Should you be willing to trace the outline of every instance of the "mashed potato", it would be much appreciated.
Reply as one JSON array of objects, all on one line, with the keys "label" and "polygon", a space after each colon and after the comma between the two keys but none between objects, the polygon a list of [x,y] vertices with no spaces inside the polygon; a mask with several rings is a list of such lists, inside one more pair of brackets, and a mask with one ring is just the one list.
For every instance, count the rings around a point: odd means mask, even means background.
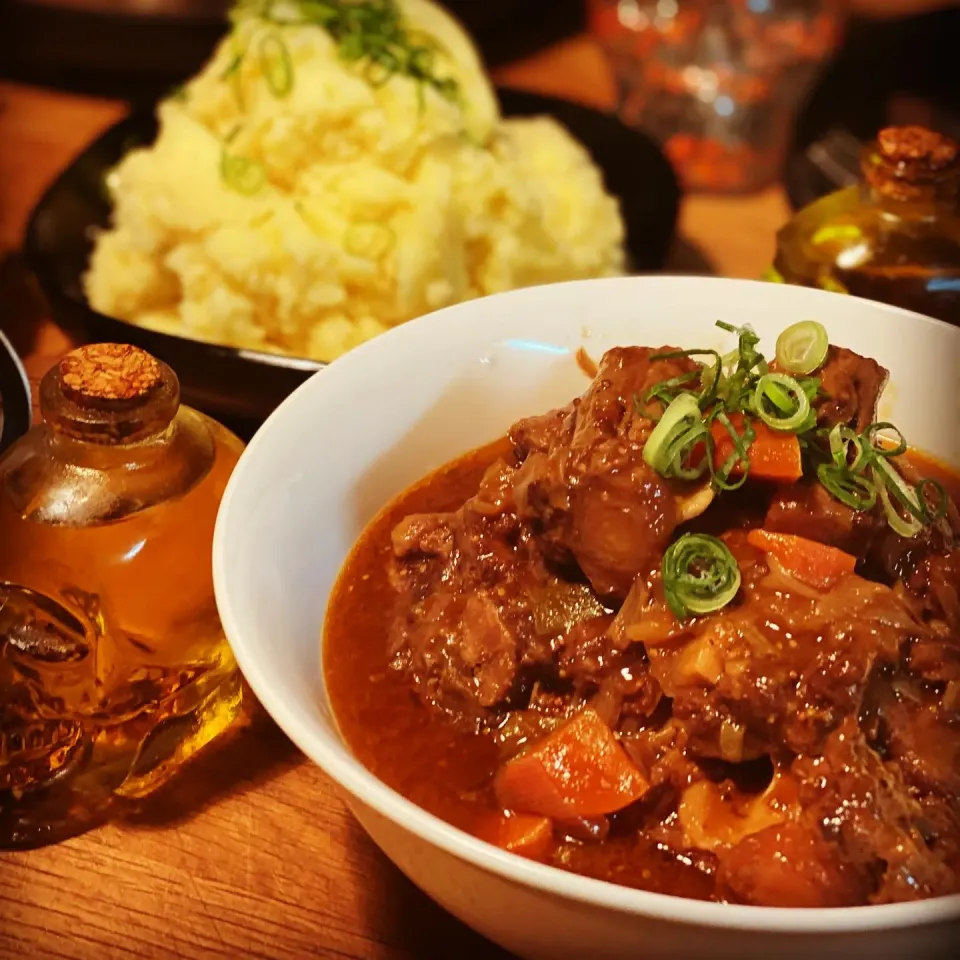
[{"label": "mashed potato", "polygon": [[606,194],[600,173],[585,150],[551,119],[502,120],[477,54],[463,31],[445,12],[426,0],[398,0],[407,31],[436,43],[434,75],[456,81],[457,97],[401,73],[375,75],[368,60],[347,60],[332,35],[318,25],[268,21],[257,14],[268,7],[279,20],[297,20],[298,3],[240,5],[231,32],[183,94],[159,106],[160,133],[154,145],[131,152],[108,177],[114,204],[113,225],[97,238],[86,282],[90,302],[100,312],[170,333],[242,347],[330,360],[391,326],[458,301],[532,284],[622,273],[624,231],[616,200]]}]

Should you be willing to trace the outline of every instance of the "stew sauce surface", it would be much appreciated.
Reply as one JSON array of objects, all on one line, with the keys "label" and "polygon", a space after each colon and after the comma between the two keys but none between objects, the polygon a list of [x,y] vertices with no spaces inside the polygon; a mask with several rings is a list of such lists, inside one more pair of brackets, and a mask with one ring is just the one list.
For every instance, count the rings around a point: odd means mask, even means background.
[{"label": "stew sauce surface", "polygon": [[[499,752],[489,735],[464,731],[446,723],[416,699],[404,678],[388,666],[387,640],[398,602],[387,577],[393,528],[411,513],[453,511],[475,492],[485,471],[497,458],[510,458],[511,445],[505,437],[444,466],[388,504],[363,533],[344,566],[331,597],[324,637],[324,668],[331,707],[345,741],[362,764],[386,784],[415,804],[466,832],[474,833],[481,818],[497,805],[489,784],[499,764]],[[696,899],[710,899],[714,883],[689,856],[675,854],[637,833],[628,821],[599,844],[555,837],[546,861],[558,867],[622,885]]]},{"label": "stew sauce surface", "polygon": [[[512,445],[506,437],[449,463],[392,501],[367,528],[347,560],[332,594],[324,635],[324,667],[330,701],[343,737],[358,759],[383,782],[419,806],[465,831],[476,833],[481,819],[498,806],[490,783],[503,757],[490,734],[467,731],[422,704],[404,676],[389,666],[388,639],[399,601],[387,575],[392,555],[391,533],[400,521],[411,514],[454,511],[476,492],[484,473],[498,458],[513,462]],[[722,899],[715,882],[715,864],[697,852],[675,850],[642,832],[642,820],[651,813],[645,806],[610,816],[609,833],[599,842],[589,835],[590,825],[556,833],[545,860],[554,866],[622,885],[695,899]],[[748,491],[716,503],[698,528],[713,531],[760,524],[769,498]],[[955,500],[960,496],[960,475],[932,459],[911,450],[908,460],[920,474],[939,480]],[[756,775],[759,784],[742,783],[745,797],[763,788],[770,775],[769,766],[742,764],[745,781]]]}]

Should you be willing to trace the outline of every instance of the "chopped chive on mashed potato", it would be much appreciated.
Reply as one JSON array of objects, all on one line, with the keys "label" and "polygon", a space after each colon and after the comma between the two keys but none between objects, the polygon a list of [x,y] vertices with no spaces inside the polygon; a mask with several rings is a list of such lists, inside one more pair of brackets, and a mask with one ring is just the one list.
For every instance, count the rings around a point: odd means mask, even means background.
[{"label": "chopped chive on mashed potato", "polygon": [[130,152],[107,178],[113,205],[112,225],[98,235],[86,280],[87,297],[100,312],[157,330],[232,346],[330,360],[394,325],[459,301],[533,284],[623,273],[624,230],[618,207],[585,149],[551,118],[504,120],[475,48],[458,23],[429,0],[252,0],[236,5],[232,29],[199,75],[159,106],[159,134],[154,145]]}]

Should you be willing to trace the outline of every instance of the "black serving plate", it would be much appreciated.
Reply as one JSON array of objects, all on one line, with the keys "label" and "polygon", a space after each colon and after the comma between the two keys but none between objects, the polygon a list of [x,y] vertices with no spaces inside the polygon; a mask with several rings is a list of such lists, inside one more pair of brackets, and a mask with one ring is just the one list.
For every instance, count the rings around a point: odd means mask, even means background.
[{"label": "black serving plate", "polygon": [[[48,300],[54,320],[85,341],[116,341],[137,344],[171,365],[180,377],[184,400],[247,434],[302,382],[323,365],[317,362],[219,346],[148,330],[95,312],[84,297],[82,280],[91,250],[93,230],[108,225],[110,207],[103,187],[105,175],[133,145],[151,143],[157,131],[153,109],[137,110],[97,139],[61,174],[36,206],[27,229],[24,254]],[[658,271],[665,262],[676,225],[680,192],[672,168],[652,140],[607,115],[569,102],[520,91],[498,91],[505,116],[553,115],[585,146],[603,171],[608,190],[620,200],[627,231],[627,245],[633,269],[640,272]]]}]

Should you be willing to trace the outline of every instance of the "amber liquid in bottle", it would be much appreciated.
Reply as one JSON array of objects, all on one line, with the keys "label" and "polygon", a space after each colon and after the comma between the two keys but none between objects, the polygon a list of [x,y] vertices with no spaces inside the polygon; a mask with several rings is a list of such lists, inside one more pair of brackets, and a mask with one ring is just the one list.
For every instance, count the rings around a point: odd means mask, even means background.
[{"label": "amber liquid in bottle", "polygon": [[218,504],[243,444],[221,426],[180,404],[176,378],[166,366],[131,348],[108,345],[78,350],[47,375],[40,389],[44,422],[0,459],[0,848],[31,846],[68,837],[105,818],[117,798],[140,798],[170,778],[183,763],[233,722],[241,706],[240,678],[217,616],[212,583],[211,545]]},{"label": "amber liquid in bottle", "polygon": [[919,127],[881,130],[876,143],[867,148],[862,159],[864,185],[830,194],[799,212],[779,233],[775,270],[785,282],[821,287],[889,303],[960,325],[960,214],[957,203],[960,180],[960,152],[953,140]]}]

